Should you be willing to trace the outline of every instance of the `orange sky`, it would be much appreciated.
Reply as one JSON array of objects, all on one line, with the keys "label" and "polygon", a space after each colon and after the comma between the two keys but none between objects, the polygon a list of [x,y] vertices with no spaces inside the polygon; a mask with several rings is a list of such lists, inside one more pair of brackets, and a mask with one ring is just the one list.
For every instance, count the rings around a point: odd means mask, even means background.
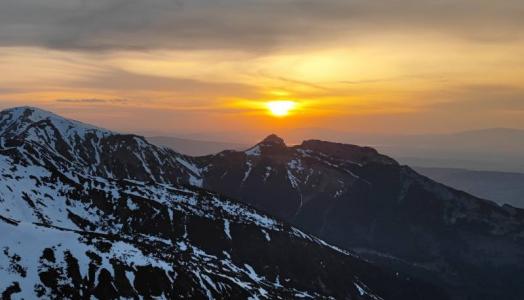
[{"label": "orange sky", "polygon": [[[362,1],[346,2],[328,0],[324,6],[305,5],[299,1],[268,2],[254,1],[252,7],[234,0],[224,1],[223,6],[202,0],[171,7],[169,2],[156,0],[143,13],[144,23],[130,23],[137,8],[130,5],[119,7],[120,1],[111,0],[113,11],[100,2],[96,4],[76,3],[84,9],[74,15],[76,0],[64,7],[49,3],[43,11],[34,0],[25,0],[2,9],[0,15],[0,67],[0,108],[22,105],[35,105],[78,119],[118,130],[159,133],[230,131],[274,132],[286,128],[324,128],[343,131],[405,133],[444,132],[493,127],[524,127],[524,40],[519,25],[524,25],[518,17],[524,6],[519,0],[496,5],[491,1],[442,1],[438,6],[431,0],[416,5],[406,0],[398,0],[393,11]],[[274,100],[292,100],[298,104],[288,117],[276,118],[268,113],[264,103]],[[57,16],[58,21],[26,19],[21,15],[37,8],[50,19]],[[287,5],[288,14],[279,15],[278,5]]]}]

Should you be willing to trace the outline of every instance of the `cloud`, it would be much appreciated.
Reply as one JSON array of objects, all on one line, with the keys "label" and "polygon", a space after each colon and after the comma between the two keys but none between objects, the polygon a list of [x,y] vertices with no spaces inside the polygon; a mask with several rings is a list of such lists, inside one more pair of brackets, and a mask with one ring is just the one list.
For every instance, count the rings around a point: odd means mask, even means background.
[{"label": "cloud", "polygon": [[261,51],[286,46],[300,45],[340,39],[347,43],[360,37],[376,33],[422,31],[458,36],[476,41],[489,42],[519,38],[521,29],[524,25],[524,3],[519,0],[494,1],[488,0],[444,0],[440,1],[384,0],[375,1],[363,0],[325,0],[321,1],[303,0],[151,0],[147,1],[131,0],[2,0],[0,4],[0,46],[38,46],[59,49],[75,49],[95,51],[120,49],[237,49],[249,51]]},{"label": "cloud", "polygon": [[70,83],[70,87],[92,90],[103,90],[132,95],[142,91],[152,93],[157,93],[170,96],[181,100],[185,98],[198,98],[204,101],[211,101],[213,97],[232,93],[237,96],[251,97],[258,95],[255,87],[246,84],[222,82],[210,82],[201,80],[181,78],[174,78],[151,75],[133,73],[122,70],[110,69]]},{"label": "cloud", "polygon": [[119,104],[123,104],[128,102],[128,100],[126,99],[107,99],[89,98],[85,98],[83,99],[58,99],[54,100],[57,102],[64,103],[86,103],[91,104],[102,103]]},{"label": "cloud", "polygon": [[6,88],[0,87],[0,95],[5,94],[12,94],[20,92],[23,92],[23,90],[14,88]]}]

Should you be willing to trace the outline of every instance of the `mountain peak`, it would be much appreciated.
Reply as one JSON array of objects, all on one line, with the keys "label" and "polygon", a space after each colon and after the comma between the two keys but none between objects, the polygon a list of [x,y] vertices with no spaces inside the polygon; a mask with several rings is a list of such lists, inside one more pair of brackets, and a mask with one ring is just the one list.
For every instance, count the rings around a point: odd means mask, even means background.
[{"label": "mountain peak", "polygon": [[40,108],[28,106],[19,106],[21,107],[16,107],[4,110],[0,112],[0,114],[5,115],[11,115],[12,119],[16,119],[25,118],[31,121],[35,122],[50,118],[55,118],[64,119],[64,118],[55,114],[51,112]]},{"label": "mountain peak", "polygon": [[29,106],[16,106],[18,107],[14,107],[6,109],[3,111],[10,112],[26,112],[24,111],[39,112],[49,114],[54,114],[51,112],[37,107]]},{"label": "mountain peak", "polygon": [[113,134],[111,131],[77,121],[65,118],[54,113],[43,109],[27,106],[21,106],[0,111],[0,134],[13,137],[23,132],[35,124],[41,122],[45,122],[48,124],[52,124],[63,136],[69,136],[72,134],[80,134],[87,131],[105,135]]},{"label": "mountain peak", "polygon": [[286,146],[284,140],[275,134],[272,134],[268,136],[259,144],[268,145],[275,145]]},{"label": "mountain peak", "polygon": [[265,154],[278,153],[283,150],[288,149],[283,139],[275,134],[271,134],[259,143],[253,147],[244,152],[250,156],[258,156],[264,153]]}]

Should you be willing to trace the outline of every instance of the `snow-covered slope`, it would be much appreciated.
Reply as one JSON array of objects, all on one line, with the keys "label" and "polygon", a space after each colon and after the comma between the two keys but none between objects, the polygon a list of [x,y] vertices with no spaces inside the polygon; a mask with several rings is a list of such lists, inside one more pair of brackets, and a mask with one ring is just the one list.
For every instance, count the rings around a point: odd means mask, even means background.
[{"label": "snow-covered slope", "polygon": [[[214,193],[190,186],[176,184],[177,179],[162,178],[154,183],[155,178],[139,181],[139,170],[118,173],[114,166],[123,165],[120,155],[143,151],[160,154],[164,151],[147,144],[135,148],[128,145],[116,146],[131,141],[124,136],[68,120],[31,108],[23,108],[21,112],[17,109],[1,113],[0,183],[0,293],[3,299],[87,299],[93,297],[100,299],[133,298],[156,299],[301,299],[443,299],[443,295],[430,286],[404,276],[383,270],[347,252],[334,247],[285,223],[247,206]],[[195,168],[191,161],[175,154],[171,159],[174,167]],[[88,164],[98,161],[95,154],[113,161],[112,165],[101,159],[97,169]],[[153,178],[160,173],[145,173]],[[133,174],[132,178],[124,178],[125,174]]]},{"label": "snow-covered slope", "polygon": [[13,138],[26,132],[37,123],[46,123],[52,126],[60,133],[62,137],[67,138],[68,141],[75,142],[79,140],[83,140],[90,134],[94,134],[99,137],[111,135],[116,133],[107,130],[73,120],[66,119],[50,112],[40,109],[29,107],[18,107],[0,112],[0,134],[5,138]]},{"label": "snow-covered slope", "polygon": [[15,147],[22,147],[25,151],[41,160],[51,161],[58,167],[82,173],[117,179],[129,179],[167,183],[188,182],[198,184],[196,171],[190,158],[179,154],[169,149],[155,146],[147,142],[143,137],[127,134],[120,134],[75,121],[66,119],[49,112],[35,108],[27,107],[21,107],[7,110],[0,112],[0,143],[4,148]]}]

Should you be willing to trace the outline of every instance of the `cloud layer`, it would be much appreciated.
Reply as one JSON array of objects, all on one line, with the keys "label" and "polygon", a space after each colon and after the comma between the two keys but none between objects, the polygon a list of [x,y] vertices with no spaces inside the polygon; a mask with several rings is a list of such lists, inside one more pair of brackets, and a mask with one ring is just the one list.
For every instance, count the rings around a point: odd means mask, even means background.
[{"label": "cloud layer", "polygon": [[427,0],[423,1],[403,0],[319,0],[152,0],[146,1],[130,0],[4,0],[0,2],[0,46],[35,46],[62,49],[100,50],[123,49],[236,49],[248,51],[261,51],[283,47],[290,47],[323,42],[330,43],[341,40],[348,43],[371,34],[390,32],[402,34],[406,32],[436,33],[484,42],[523,39],[521,30],[524,26],[524,3],[519,0],[492,1],[488,0]]}]

